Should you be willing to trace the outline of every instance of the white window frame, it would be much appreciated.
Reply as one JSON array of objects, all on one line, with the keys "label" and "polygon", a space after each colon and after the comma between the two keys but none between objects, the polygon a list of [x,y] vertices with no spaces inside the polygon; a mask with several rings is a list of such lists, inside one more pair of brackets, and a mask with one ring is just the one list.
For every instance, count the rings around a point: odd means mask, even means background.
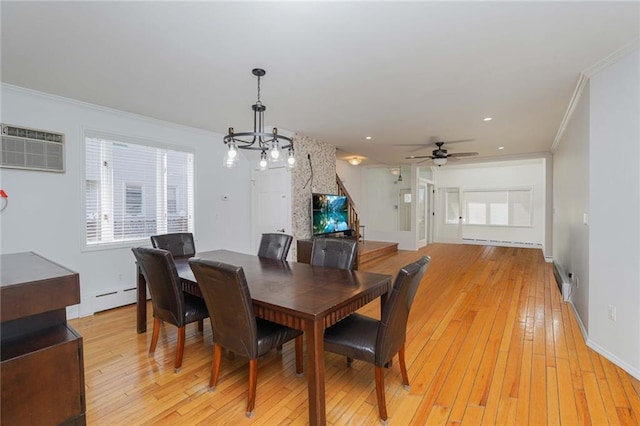
[{"label": "white window frame", "polygon": [[[477,188],[466,188],[462,189],[462,204],[464,223],[465,226],[489,227],[527,228],[533,228],[533,212],[534,208],[533,201],[533,186],[526,186],[524,187],[499,187]],[[509,216],[514,206],[511,204],[509,195],[513,192],[522,192],[524,191],[528,192],[529,198],[528,202],[529,204],[529,224],[511,224],[511,217],[508,216],[508,224],[495,224],[489,223],[481,224],[469,222],[469,210],[468,206],[467,193],[491,192],[494,193],[507,193],[507,213]],[[490,205],[486,204],[486,214],[487,220],[490,220],[491,212]]]},{"label": "white window frame", "polygon": [[[185,232],[194,232],[195,222],[194,212],[195,208],[195,151],[189,147],[169,144],[91,129],[83,129],[81,133],[82,147],[81,165],[82,171],[81,188],[82,200],[82,216],[84,220],[82,224],[82,243],[83,251],[102,250],[106,249],[132,247],[150,244],[150,235],[137,238],[116,239],[113,234],[114,228],[113,223],[109,226],[99,226],[98,241],[87,241],[87,183],[87,139],[95,138],[118,143],[136,145],[156,149],[156,154],[162,158],[162,151],[173,151],[188,154],[187,160],[191,165],[186,177],[186,188],[176,188],[177,194],[186,195],[189,199],[184,207],[186,212],[187,229]],[[170,219],[167,210],[167,187],[176,185],[168,185],[167,180],[166,154],[163,166],[158,165],[156,185],[156,190],[163,188],[155,202],[158,207],[155,216],[158,221],[156,227],[157,234],[165,233]],[[101,166],[100,179],[89,179],[98,183],[98,194],[100,199],[97,207],[102,215],[99,219],[104,222],[109,219],[103,210],[104,206],[111,206],[111,214],[113,218],[113,189],[110,194],[105,194],[104,187],[111,187],[118,182],[113,182],[113,178],[107,175]],[[122,181],[124,191],[128,184],[142,187],[142,216],[145,216],[145,185],[133,180]],[[113,150],[109,148],[101,148],[101,155],[113,159]],[[121,198],[126,198],[125,190]],[[122,212],[127,212],[125,207]]]}]

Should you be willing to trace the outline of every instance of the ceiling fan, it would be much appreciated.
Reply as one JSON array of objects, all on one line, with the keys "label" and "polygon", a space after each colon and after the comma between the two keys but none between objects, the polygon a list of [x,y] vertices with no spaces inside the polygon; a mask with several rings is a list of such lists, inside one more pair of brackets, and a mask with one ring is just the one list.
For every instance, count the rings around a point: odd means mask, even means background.
[{"label": "ceiling fan", "polygon": [[[456,153],[448,154],[448,150],[443,148],[445,142],[439,141],[434,143],[438,149],[433,150],[431,155],[413,156],[409,156],[405,159],[432,159],[434,163],[439,166],[445,165],[448,159],[455,160],[461,157],[466,157],[478,155],[478,153],[474,152]],[[458,142],[463,142],[461,141],[455,141]]]}]

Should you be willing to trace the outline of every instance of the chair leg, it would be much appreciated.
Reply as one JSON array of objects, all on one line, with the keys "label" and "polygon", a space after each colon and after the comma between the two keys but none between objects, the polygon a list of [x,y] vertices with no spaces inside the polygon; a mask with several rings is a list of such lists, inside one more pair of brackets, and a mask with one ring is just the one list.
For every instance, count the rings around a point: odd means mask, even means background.
[{"label": "chair leg", "polygon": [[249,362],[249,382],[248,403],[246,412],[246,416],[250,418],[254,416],[254,408],[255,404],[257,383],[258,363],[258,359],[251,359]]},{"label": "chair leg", "polygon": [[276,348],[276,349],[278,353],[282,353],[283,347],[283,345],[278,345]]},{"label": "chair leg", "polygon": [[377,400],[380,418],[383,422],[387,422],[387,416],[385,396],[384,377],[384,371],[383,367],[375,366],[375,377]]},{"label": "chair leg", "polygon": [[301,335],[295,338],[295,352],[296,372],[296,376],[300,378],[303,374],[303,336]]},{"label": "chair leg", "polygon": [[178,327],[178,338],[176,356],[174,370],[175,373],[179,372],[181,368],[184,350],[185,338],[185,326],[181,327]]},{"label": "chair leg", "polygon": [[198,330],[201,334],[203,331],[203,321],[202,319],[197,321],[198,327],[197,325],[198,329]]},{"label": "chair leg", "polygon": [[402,376],[404,388],[409,391],[409,383],[408,376],[406,368],[405,359],[405,348],[404,343],[400,348],[398,353],[399,359],[399,364]]},{"label": "chair leg", "polygon": [[349,357],[347,357],[346,360],[347,367],[351,367],[353,362],[353,358]]},{"label": "chair leg", "polygon": [[222,352],[222,347],[214,342],[213,349],[213,358],[212,362],[211,375],[209,385],[209,389],[210,391],[214,390],[217,384],[219,374]]},{"label": "chair leg", "polygon": [[158,318],[154,318],[154,325],[153,329],[151,342],[149,352],[149,356],[151,356],[154,354],[157,344],[159,334],[160,326],[162,321]]}]

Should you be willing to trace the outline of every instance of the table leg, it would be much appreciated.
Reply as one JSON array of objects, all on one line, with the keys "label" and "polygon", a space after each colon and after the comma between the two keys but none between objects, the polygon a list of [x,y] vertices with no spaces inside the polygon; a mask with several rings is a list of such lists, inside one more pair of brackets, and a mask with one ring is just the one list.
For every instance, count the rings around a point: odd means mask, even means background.
[{"label": "table leg", "polygon": [[138,266],[137,271],[138,278],[137,279],[137,332],[142,333],[146,332],[147,316],[147,308],[146,285],[146,281]]},{"label": "table leg", "polygon": [[307,364],[308,386],[309,416],[309,425],[326,425],[325,403],[324,356],[324,322],[320,319],[315,321],[308,321],[305,330],[305,335],[307,343],[308,366]]}]

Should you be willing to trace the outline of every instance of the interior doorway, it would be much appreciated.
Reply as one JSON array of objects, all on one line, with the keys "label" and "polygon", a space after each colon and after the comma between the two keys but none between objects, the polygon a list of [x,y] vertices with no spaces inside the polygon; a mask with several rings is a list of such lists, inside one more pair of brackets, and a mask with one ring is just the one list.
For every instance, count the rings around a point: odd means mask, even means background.
[{"label": "interior doorway", "polygon": [[253,170],[252,175],[252,252],[257,254],[262,234],[267,233],[280,232],[292,235],[291,206],[291,173],[282,166],[261,171]]},{"label": "interior doorway", "polygon": [[437,241],[441,242],[456,243],[462,243],[462,215],[461,192],[459,187],[450,187],[448,188],[440,188],[437,190],[438,200],[438,214],[436,214]]}]

